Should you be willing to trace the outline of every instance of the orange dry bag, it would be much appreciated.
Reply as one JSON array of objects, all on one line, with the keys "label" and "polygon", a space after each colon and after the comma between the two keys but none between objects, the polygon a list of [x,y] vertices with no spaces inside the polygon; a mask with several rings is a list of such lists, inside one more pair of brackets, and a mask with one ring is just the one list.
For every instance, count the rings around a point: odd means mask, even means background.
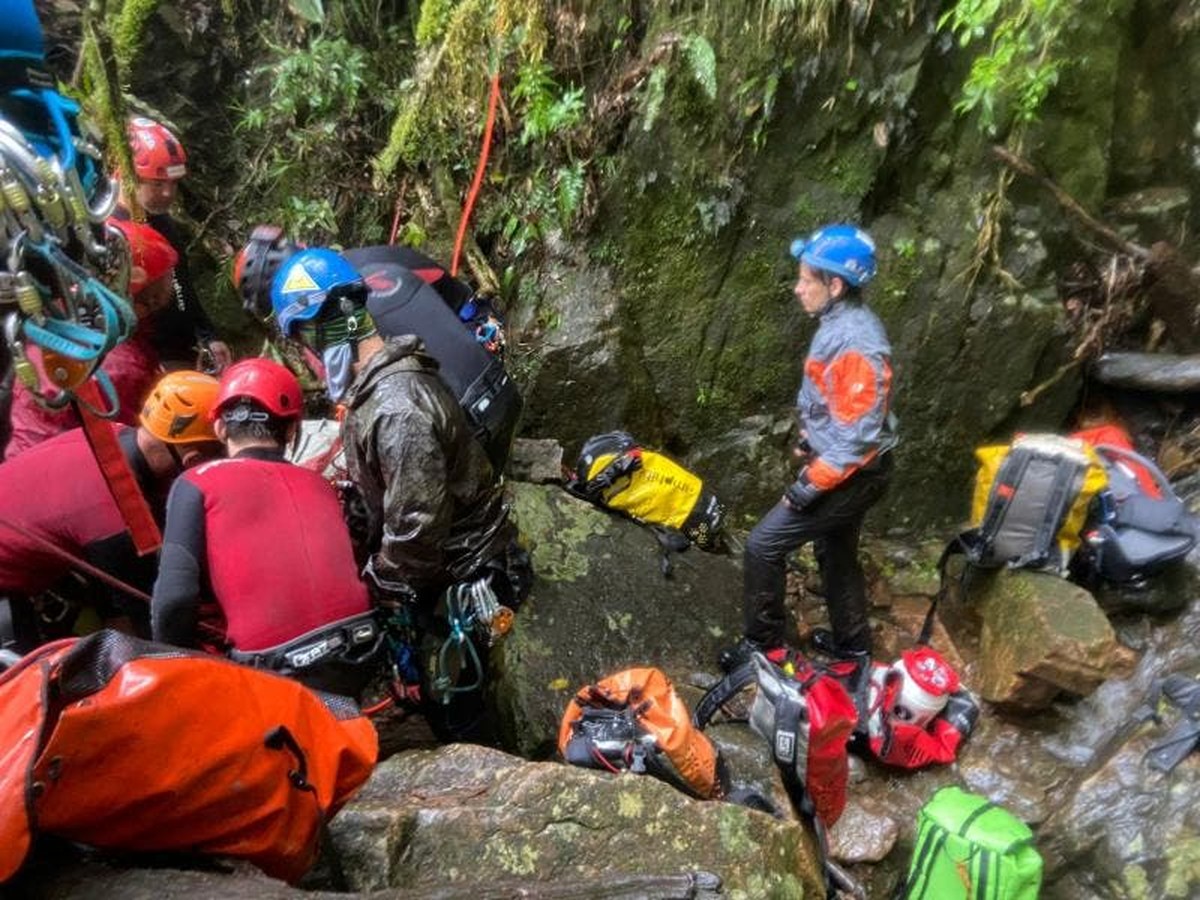
[{"label": "orange dry bag", "polygon": [[143,641],[112,631],[103,631],[83,639],[62,641],[40,649],[0,676],[0,883],[20,868],[36,830],[105,849],[125,851],[189,851],[247,859],[272,876],[294,882],[315,859],[320,827],[370,775],[379,750],[373,726],[349,700],[314,693],[296,681],[216,657]]},{"label": "orange dry bag", "polygon": [[624,670],[580,689],[567,707],[558,735],[558,749],[564,760],[575,765],[617,772],[627,771],[654,775],[701,799],[711,799],[720,792],[716,750],[706,736],[692,724],[690,712],[675,691],[669,678],[659,669],[646,667]]}]

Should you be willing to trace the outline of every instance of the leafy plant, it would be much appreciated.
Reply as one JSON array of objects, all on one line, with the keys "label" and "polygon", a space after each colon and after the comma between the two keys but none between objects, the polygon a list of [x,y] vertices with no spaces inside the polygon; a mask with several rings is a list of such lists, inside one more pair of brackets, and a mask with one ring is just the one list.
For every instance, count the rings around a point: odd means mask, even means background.
[{"label": "leafy plant", "polygon": [[561,89],[553,77],[553,68],[544,60],[526,62],[519,68],[517,81],[511,92],[512,98],[520,103],[523,123],[520,141],[523,145],[548,141],[557,135],[574,127],[582,121],[585,110],[582,88]]},{"label": "leafy plant", "polygon": [[978,112],[981,127],[990,135],[1013,126],[1019,131],[1037,119],[1044,100],[1071,56],[1061,49],[1073,20],[1080,14],[1079,3],[1074,0],[960,0],[939,19],[939,27],[949,30],[963,47],[989,36],[989,51],[976,57],[955,108],[960,113]]},{"label": "leafy plant", "polygon": [[248,76],[245,96],[238,105],[235,131],[247,144],[245,156],[250,160],[240,191],[246,199],[239,206],[249,215],[279,222],[295,237],[304,238],[320,234],[339,234],[339,214],[368,212],[371,208],[361,203],[362,186],[353,183],[366,178],[360,160],[390,111],[378,101],[382,92],[380,64],[362,47],[336,34],[316,34],[298,49],[268,42],[269,58]]}]

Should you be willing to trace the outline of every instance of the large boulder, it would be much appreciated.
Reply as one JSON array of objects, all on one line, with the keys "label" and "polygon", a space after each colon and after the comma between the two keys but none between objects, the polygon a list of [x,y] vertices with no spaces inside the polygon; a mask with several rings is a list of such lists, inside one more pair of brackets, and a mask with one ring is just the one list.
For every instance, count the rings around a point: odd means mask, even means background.
[{"label": "large boulder", "polygon": [[459,744],[437,750],[403,753],[381,764],[360,794],[331,824],[331,837],[350,889],[364,891],[402,886],[412,890],[491,879],[521,878],[539,881],[598,879],[623,875],[677,875],[703,869],[720,877],[723,897],[824,897],[821,872],[810,836],[798,825],[727,803],[695,801],[664,783],[648,777],[614,776],[554,763],[532,763],[481,746]]},{"label": "large boulder", "polygon": [[1082,588],[1052,574],[1022,570],[1002,570],[978,579],[972,588],[973,600],[978,603],[982,620],[980,644],[980,691],[986,700],[1015,707],[1040,708],[1047,706],[1061,691],[1086,697],[1106,678],[1130,672],[1131,654],[1118,641],[1115,633],[1091,594]]},{"label": "large boulder", "polygon": [[692,549],[674,556],[672,577],[665,578],[660,568],[661,549],[652,531],[625,518],[591,506],[554,486],[513,484],[514,515],[531,553],[536,576],[532,592],[518,614],[513,632],[493,652],[496,718],[503,746],[525,757],[544,757],[553,752],[559,721],[576,689],[624,667],[652,665],[664,670],[681,690],[698,668],[714,670],[717,650],[738,638],[741,626],[741,582],[739,570],[726,558]]}]

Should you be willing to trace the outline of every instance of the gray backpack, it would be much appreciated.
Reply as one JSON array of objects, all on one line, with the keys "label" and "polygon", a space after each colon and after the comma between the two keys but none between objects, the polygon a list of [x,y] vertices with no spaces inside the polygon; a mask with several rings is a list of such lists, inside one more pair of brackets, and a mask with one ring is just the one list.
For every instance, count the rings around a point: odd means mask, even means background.
[{"label": "gray backpack", "polygon": [[1083,535],[1083,565],[1092,575],[1109,582],[1127,583],[1152,574],[1168,563],[1184,557],[1196,543],[1196,524],[1183,502],[1173,491],[1166,477],[1152,461],[1134,451],[1111,445],[1097,445],[1095,449],[1108,475],[1108,487],[1099,494],[1095,511]]}]

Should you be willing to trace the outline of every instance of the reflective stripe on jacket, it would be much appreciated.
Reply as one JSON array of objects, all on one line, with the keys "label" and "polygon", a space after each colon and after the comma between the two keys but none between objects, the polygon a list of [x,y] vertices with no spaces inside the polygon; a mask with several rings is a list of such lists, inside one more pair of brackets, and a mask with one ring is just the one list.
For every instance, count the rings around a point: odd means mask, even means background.
[{"label": "reflective stripe on jacket", "polygon": [[890,413],[892,371],[890,342],[878,317],[860,302],[843,301],[834,303],[822,314],[804,366],[804,376],[797,400],[800,421],[811,449],[806,479],[820,490],[830,490],[897,443]]}]

